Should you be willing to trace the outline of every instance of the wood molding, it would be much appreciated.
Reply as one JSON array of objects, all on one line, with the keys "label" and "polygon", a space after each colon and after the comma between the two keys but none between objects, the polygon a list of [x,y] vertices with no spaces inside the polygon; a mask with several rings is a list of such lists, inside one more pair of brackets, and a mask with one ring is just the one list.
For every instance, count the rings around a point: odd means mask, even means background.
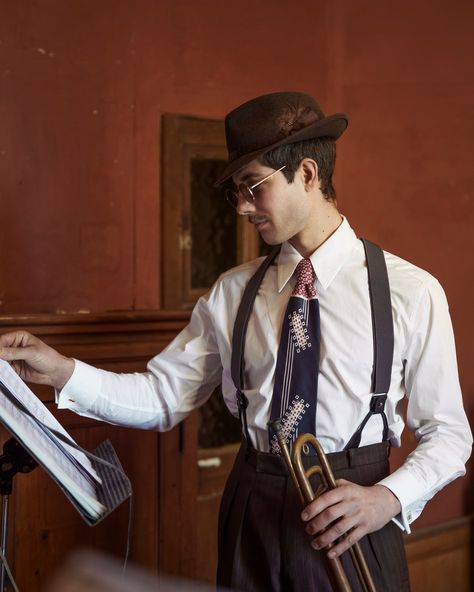
[{"label": "wood molding", "polygon": [[[0,315],[0,327],[10,330],[23,329],[27,330],[29,328],[39,330],[42,335],[52,334],[60,332],[71,332],[75,333],[74,328],[79,329],[80,333],[91,331],[85,327],[103,326],[112,331],[123,331],[124,326],[153,324],[167,326],[181,323],[189,318],[191,312],[180,310],[175,311],[149,310],[140,311],[118,311],[99,313],[38,314]],[[55,329],[55,327],[62,327],[66,330]]]},{"label": "wood molding", "polygon": [[106,367],[112,365],[119,371],[135,370],[137,365],[144,368],[147,361],[165,346],[189,321],[190,311],[126,311],[97,314],[16,315],[0,316],[0,332],[23,330],[31,332],[66,355],[96,364],[102,364]]},{"label": "wood molding", "polygon": [[410,535],[405,535],[405,545],[411,580],[412,592],[423,592],[427,590],[431,592],[444,592],[449,589],[458,592],[470,592],[472,588],[472,572],[471,565],[474,554],[473,535],[474,516],[469,515],[419,530]]}]

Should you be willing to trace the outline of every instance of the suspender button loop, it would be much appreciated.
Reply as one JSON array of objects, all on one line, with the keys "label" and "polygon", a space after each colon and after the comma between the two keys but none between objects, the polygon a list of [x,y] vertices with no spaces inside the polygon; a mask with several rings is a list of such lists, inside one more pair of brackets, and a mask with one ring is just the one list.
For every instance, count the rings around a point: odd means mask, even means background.
[{"label": "suspender button loop", "polygon": [[387,395],[376,395],[372,397],[370,404],[370,409],[371,413],[375,414],[379,414],[384,412],[385,404],[387,397]]},{"label": "suspender button loop", "polygon": [[248,400],[244,393],[241,391],[237,389],[236,392],[236,396],[238,405],[240,410],[245,410],[248,406]]}]

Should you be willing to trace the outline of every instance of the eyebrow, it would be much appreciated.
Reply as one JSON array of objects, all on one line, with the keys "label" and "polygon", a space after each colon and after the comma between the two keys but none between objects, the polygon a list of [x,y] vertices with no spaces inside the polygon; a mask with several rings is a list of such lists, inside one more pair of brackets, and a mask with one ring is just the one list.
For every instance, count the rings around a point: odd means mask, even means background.
[{"label": "eyebrow", "polygon": [[239,183],[248,183],[250,179],[252,181],[258,182],[259,178],[259,175],[253,172],[248,172],[240,179]]}]

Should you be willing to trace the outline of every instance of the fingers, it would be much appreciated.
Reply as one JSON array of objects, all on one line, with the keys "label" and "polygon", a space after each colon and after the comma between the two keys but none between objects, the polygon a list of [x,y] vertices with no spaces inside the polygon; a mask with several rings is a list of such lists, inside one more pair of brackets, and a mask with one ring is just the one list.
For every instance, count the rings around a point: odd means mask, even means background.
[{"label": "fingers", "polygon": [[338,540],[336,544],[330,549],[328,553],[328,557],[332,559],[339,556],[346,551],[356,543],[364,536],[367,534],[366,530],[361,527],[355,527],[346,534],[345,536]]},{"label": "fingers", "polygon": [[0,335],[0,358],[10,362],[17,360],[29,360],[35,352],[35,347],[42,343],[40,340],[31,334],[25,331],[17,331]]},{"label": "fingers", "polygon": [[10,362],[15,370],[23,380],[49,385],[61,390],[74,371],[74,361],[70,358],[65,357],[38,338],[25,331],[19,331],[5,334],[0,336],[0,358]]},{"label": "fingers", "polygon": [[306,530],[309,534],[314,535],[313,546],[317,549],[325,549],[329,545],[333,545],[329,553],[329,557],[338,556],[365,535],[379,529],[400,512],[400,502],[388,488],[378,484],[368,487],[359,485],[343,480],[337,480],[338,487],[321,495],[304,509],[301,517],[307,522]]},{"label": "fingers", "polygon": [[[14,370],[20,377],[23,375],[23,371],[21,362],[14,360],[16,361],[12,361],[10,365]],[[1,353],[0,356],[1,358]]]},{"label": "fingers", "polygon": [[17,331],[0,335],[0,358],[10,362],[16,360],[25,360],[31,356],[31,347],[40,343],[40,340],[31,334],[25,331]]},{"label": "fingers", "polygon": [[14,331],[16,332],[11,332],[0,335],[0,348],[17,348],[24,347],[38,343],[39,339],[34,336],[30,333],[26,331]]},{"label": "fingers", "polygon": [[303,510],[301,516],[304,521],[307,521],[311,520],[332,506],[340,502],[344,499],[346,492],[343,491],[343,487],[338,487],[328,491],[314,500]]},{"label": "fingers", "polygon": [[340,555],[361,538],[370,531],[366,513],[368,488],[362,487],[344,480],[339,480],[337,488],[327,492],[307,506],[303,512],[307,519],[306,532],[314,536],[312,546],[318,550],[330,548],[328,556],[335,557]]},{"label": "fingers", "polygon": [[366,533],[363,527],[358,525],[354,516],[345,516],[329,527],[323,532],[321,532],[312,540],[312,546],[318,550],[324,549],[332,545],[331,552],[336,552],[338,555],[347,549]]},{"label": "fingers", "polygon": [[0,359],[2,359],[11,362],[17,360],[25,360],[30,357],[31,353],[27,348],[23,347],[0,347]]},{"label": "fingers", "polygon": [[318,550],[325,549],[331,545],[335,545],[331,549],[329,556],[331,557],[339,555],[347,549],[366,533],[358,524],[358,520],[361,519],[358,512],[354,512],[354,507],[347,502],[341,501],[341,502],[329,507],[310,521],[306,527],[306,533],[316,536],[312,542],[312,546]]},{"label": "fingers", "polygon": [[[344,503],[343,500],[331,504],[321,511],[316,513],[314,517],[309,520],[306,526],[306,532],[309,534],[314,535],[329,528],[332,524],[341,519],[350,511],[348,504]],[[345,532],[345,531],[339,533],[339,536]]]}]

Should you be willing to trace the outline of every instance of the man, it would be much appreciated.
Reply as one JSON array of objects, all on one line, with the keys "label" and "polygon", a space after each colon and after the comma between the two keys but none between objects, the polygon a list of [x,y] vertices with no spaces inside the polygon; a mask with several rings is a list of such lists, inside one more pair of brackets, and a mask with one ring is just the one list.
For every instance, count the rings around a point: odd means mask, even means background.
[{"label": "man", "polygon": [[[224,273],[205,297],[198,300],[189,324],[167,349],[150,361],[147,374],[117,375],[65,358],[29,334],[15,333],[0,337],[0,357],[9,360],[24,379],[56,386],[59,406],[115,423],[158,430],[168,430],[206,400],[220,381],[229,410],[241,416],[245,438],[224,493],[220,517],[218,583],[247,591],[325,591],[331,589],[321,556],[339,557],[351,544],[360,540],[377,590],[401,591],[410,589],[401,533],[420,514],[427,500],[450,481],[462,474],[473,442],[462,405],[451,324],[444,293],[434,277],[395,256],[361,242],[336,207],[332,177],[335,159],[335,141],[347,128],[347,116],[340,114],[325,117],[316,101],[303,93],[272,93],[242,104],[225,118],[229,163],[217,183],[227,185],[227,197],[239,215],[246,215],[268,245],[283,245],[262,266],[262,258]],[[297,435],[308,430],[316,434],[329,458],[340,487],[322,495],[302,511],[273,434],[268,432],[267,421],[282,415],[284,434],[291,447]],[[388,476],[388,444],[399,445],[404,423],[399,405],[406,394],[408,400],[407,423],[415,432],[419,444],[400,469]],[[358,589],[352,566],[343,558],[350,582]],[[253,298],[246,286],[255,284]]]}]

